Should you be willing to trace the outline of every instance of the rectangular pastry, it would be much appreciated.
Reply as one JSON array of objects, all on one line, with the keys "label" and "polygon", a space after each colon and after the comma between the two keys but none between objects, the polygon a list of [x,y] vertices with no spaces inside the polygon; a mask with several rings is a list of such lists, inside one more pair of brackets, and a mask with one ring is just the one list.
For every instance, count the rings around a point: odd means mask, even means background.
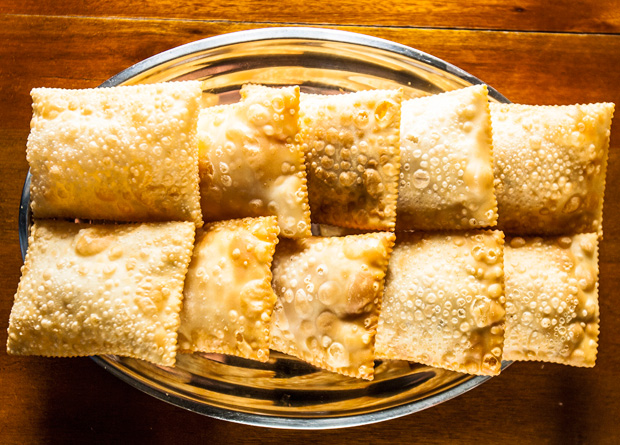
[{"label": "rectangular pastry", "polygon": [[558,235],[588,232],[596,232],[602,235],[602,211],[611,121],[615,105],[609,102],[596,104],[559,106],[536,106],[512,104],[491,104],[494,146],[494,171],[499,213],[498,228],[508,233],[519,235]]},{"label": "rectangular pastry", "polygon": [[237,103],[206,108],[201,111],[198,130],[200,150],[201,202],[205,221],[215,221],[247,217],[277,215],[281,236],[295,238],[310,236],[310,216],[308,204],[303,151],[293,142],[298,130],[299,87],[273,88],[255,85],[244,85],[241,90],[242,100]]},{"label": "rectangular pastry", "polygon": [[198,226],[202,225],[199,191],[198,154],[196,131],[201,93],[200,82],[192,81],[81,90],[71,90],[40,88],[32,90],[33,116],[27,146],[27,157],[31,170],[31,207],[35,218],[75,218],[117,221],[192,221]]},{"label": "rectangular pastry", "polygon": [[554,238],[529,238],[515,237],[508,240],[505,253],[506,319],[506,333],[504,355],[507,360],[535,360],[587,367],[593,367],[596,359],[599,329],[598,282],[598,261],[597,234],[590,233]]},{"label": "rectangular pastry", "polygon": [[494,193],[491,128],[487,89],[484,84],[440,94],[404,101],[401,114],[401,165],[396,225],[397,230],[453,230],[483,228],[497,225],[497,204]]},{"label": "rectangular pastry", "polygon": [[272,216],[224,221],[208,224],[197,232],[195,247],[185,283],[183,306],[179,331],[179,349],[183,352],[193,352],[222,353],[265,362],[269,357],[269,337],[271,316],[276,299],[271,283],[272,274],[270,269],[279,230],[276,218]]},{"label": "rectangular pastry", "polygon": [[298,141],[306,156],[309,199],[313,222],[317,223],[371,230],[394,230],[400,161],[399,150],[401,91],[393,90],[371,90],[353,93],[323,96],[302,94],[300,104],[300,128]]},{"label": "rectangular pastry", "polygon": [[498,231],[474,231],[459,233],[398,233],[396,243],[389,263],[381,312],[376,337],[376,358],[414,361],[431,366],[470,374],[495,375],[501,371],[502,351],[504,331],[505,299],[503,289],[503,233]]},{"label": "rectangular pastry", "polygon": [[271,325],[271,348],[299,358],[315,366],[348,376],[372,380],[374,375],[374,338],[383,289],[384,276],[394,237],[393,233],[379,232],[370,234],[323,238],[313,237],[294,241],[282,240],[276,250],[273,263],[273,287],[278,297]]},{"label": "rectangular pastry", "polygon": [[178,329],[184,279],[192,253],[195,225],[189,222],[96,225],[47,220],[38,220],[33,224],[26,258],[11,314],[8,334],[7,351],[12,354],[66,357],[111,354],[133,357],[171,367],[175,362]]}]

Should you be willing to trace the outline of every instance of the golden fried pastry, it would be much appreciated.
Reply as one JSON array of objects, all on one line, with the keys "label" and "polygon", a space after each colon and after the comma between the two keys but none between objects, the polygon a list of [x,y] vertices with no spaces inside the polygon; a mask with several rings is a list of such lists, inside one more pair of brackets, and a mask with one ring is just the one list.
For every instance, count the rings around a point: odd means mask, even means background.
[{"label": "golden fried pastry", "polygon": [[33,114],[27,148],[27,158],[31,168],[31,207],[34,216],[40,218],[75,218],[123,221],[190,221],[202,226],[199,191],[198,158],[196,131],[201,93],[200,83],[193,81],[79,90],[71,90],[40,88],[32,90]]},{"label": "golden fried pastry", "polygon": [[298,140],[306,155],[309,199],[313,222],[325,224],[371,230],[394,230],[400,162],[399,147],[401,91],[381,90],[372,90],[348,94],[326,96],[302,94],[300,104],[300,124]]},{"label": "golden fried pastry", "polygon": [[491,134],[491,125],[486,85],[478,85],[446,93],[406,101],[402,103],[401,122],[401,165],[396,225],[398,230],[418,229],[422,230],[465,229],[495,226],[497,221],[497,205],[494,193]]},{"label": "golden fried pastry", "polygon": [[315,366],[345,375],[372,380],[374,375],[374,339],[383,288],[384,275],[394,238],[392,233],[380,232],[369,234],[327,238],[315,237],[292,241],[282,240],[277,247],[273,263],[273,287],[278,297],[271,324],[271,348],[299,358]]},{"label": "golden fried pastry", "polygon": [[184,352],[222,353],[265,362],[269,357],[269,344],[270,322],[276,296],[271,286],[271,264],[279,230],[275,216],[224,221],[209,224],[198,230],[196,244],[184,287],[184,299],[179,332],[179,349]]},{"label": "golden fried pastry", "polygon": [[503,289],[503,233],[498,231],[474,231],[459,234],[399,233],[389,265],[376,340],[376,358],[407,360],[450,370],[472,374],[494,375],[500,373],[504,332],[505,299]]},{"label": "golden fried pastry", "polygon": [[590,233],[556,238],[526,238],[516,237],[508,240],[505,252],[506,325],[504,357],[509,360],[534,360],[567,364],[575,366],[592,367],[595,363],[599,330],[597,233]]},{"label": "golden fried pastry", "polygon": [[494,146],[494,170],[499,212],[498,226],[501,230],[519,235],[529,234],[546,235],[573,234],[583,232],[596,232],[602,235],[602,210],[611,121],[615,105],[607,102],[597,104],[560,106],[536,106],[509,104],[491,104]]},{"label": "golden fried pastry", "polygon": [[200,152],[201,198],[202,208],[205,221],[214,221],[256,216],[277,216],[282,236],[294,238],[310,236],[310,216],[307,198],[306,179],[303,153],[293,141],[298,130],[299,87],[275,88],[253,85],[244,85],[241,91],[242,101],[238,103],[207,108],[201,111],[198,130]]},{"label": "golden fried pastry", "polygon": [[170,366],[175,363],[176,348],[184,278],[191,258],[195,228],[194,223],[182,222],[105,225],[78,224],[62,221],[40,220],[34,223],[29,241],[29,247],[10,318],[8,333],[7,351],[11,354],[52,356],[77,356],[113,354],[138,358],[158,364]]}]

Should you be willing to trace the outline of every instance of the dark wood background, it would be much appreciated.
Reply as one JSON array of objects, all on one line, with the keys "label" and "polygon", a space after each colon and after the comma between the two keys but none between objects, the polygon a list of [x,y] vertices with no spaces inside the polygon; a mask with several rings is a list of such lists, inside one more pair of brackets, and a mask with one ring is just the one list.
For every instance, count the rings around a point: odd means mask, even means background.
[{"label": "dark wood background", "polygon": [[[325,26],[381,37],[425,51],[455,64],[495,87],[513,102],[533,104],[564,104],[603,101],[620,102],[620,2],[616,0],[485,0],[451,1],[353,0],[267,2],[256,0],[153,0],[149,1],[81,0],[0,0],[0,253],[3,264],[0,287],[0,344],[5,344],[8,319],[22,264],[18,243],[17,222],[20,192],[28,168],[24,153],[31,112],[30,89],[38,86],[79,88],[94,87],[116,73],[145,58],[181,44],[227,32],[275,26]],[[617,265],[620,259],[620,129],[613,127],[604,215],[605,238],[600,247],[600,286],[601,330],[598,363],[592,370],[537,363],[516,363],[502,374],[469,393],[428,410],[399,419],[345,430],[319,431],[272,430],[223,422],[182,410],[148,396],[118,380],[88,359],[54,359],[9,356],[0,348],[0,443],[259,443],[315,443],[319,442],[400,443],[620,443],[620,272]]]}]

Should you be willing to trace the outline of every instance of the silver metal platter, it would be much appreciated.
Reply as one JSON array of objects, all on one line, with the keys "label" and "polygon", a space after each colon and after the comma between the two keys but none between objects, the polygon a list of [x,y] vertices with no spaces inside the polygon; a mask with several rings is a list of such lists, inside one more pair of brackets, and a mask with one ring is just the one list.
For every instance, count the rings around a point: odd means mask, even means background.
[{"label": "silver metal platter", "polygon": [[[273,352],[268,363],[263,363],[215,354],[179,354],[175,368],[161,367],[135,359],[112,356],[94,357],[95,362],[129,384],[159,399],[205,415],[240,423],[279,428],[316,429],[347,427],[377,422],[417,412],[455,397],[483,383],[488,377],[466,375],[406,362],[376,362],[375,379],[369,382],[319,370],[294,358]],[[389,41],[353,33],[313,28],[271,28],[233,33],[201,40],[172,49],[138,63],[103,83],[101,87],[180,80],[203,80],[206,102],[228,103],[236,101],[242,85],[249,82],[275,86],[300,84],[302,92],[330,94],[368,89],[402,88],[405,99],[434,94],[483,83],[478,79],[450,64],[420,51]],[[23,188],[19,219],[19,232],[22,255],[26,252],[30,225],[29,196],[30,173]],[[509,101],[489,86],[489,94],[492,101]]]}]

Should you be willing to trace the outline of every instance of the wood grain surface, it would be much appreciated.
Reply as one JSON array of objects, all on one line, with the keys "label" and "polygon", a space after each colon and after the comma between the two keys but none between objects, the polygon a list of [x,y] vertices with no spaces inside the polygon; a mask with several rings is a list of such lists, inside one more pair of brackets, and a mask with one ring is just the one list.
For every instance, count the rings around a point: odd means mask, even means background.
[{"label": "wood grain surface", "polygon": [[[0,344],[5,344],[9,314],[20,273],[21,260],[17,231],[19,198],[28,167],[24,154],[31,113],[30,89],[38,86],[79,88],[94,87],[116,73],[141,60],[181,44],[232,31],[286,25],[320,25],[385,38],[419,49],[455,64],[495,87],[512,101],[533,104],[562,104],[604,101],[620,102],[620,1],[575,0],[542,2],[535,0],[504,2],[496,0],[402,2],[397,0],[380,2],[337,0],[320,4],[295,0],[286,3],[252,0],[199,2],[193,1],[153,0],[149,2],[94,1],[2,0],[0,4],[0,212],[0,254],[4,264],[0,284]],[[127,385],[86,358],[58,359],[7,356],[3,346],[0,355],[0,443],[343,443],[558,443],[620,443],[620,307],[617,292],[620,287],[620,130],[613,126],[604,214],[605,237],[600,247],[600,287],[601,329],[599,355],[595,369],[583,369],[536,363],[517,363],[482,386],[455,399],[413,415],[376,424],[343,430],[323,431],[274,430],[234,424],[191,413],[152,398]]]},{"label": "wood grain surface", "polygon": [[1,11],[7,13],[52,16],[80,16],[188,19],[206,21],[244,22],[258,24],[301,24],[358,25],[404,27],[495,29],[506,30],[614,33],[620,29],[620,1],[575,0],[568,3],[564,0],[526,0],[514,1],[492,0],[449,1],[426,0],[411,2],[399,0],[387,0],[371,3],[365,0],[343,0],[317,3],[304,0],[289,0],[285,2],[269,2],[262,0],[245,0],[238,2],[227,0],[200,1],[192,0],[181,2],[173,0],[142,1],[140,7],[134,2],[122,2],[114,0],[56,2],[35,0],[6,0]]}]

